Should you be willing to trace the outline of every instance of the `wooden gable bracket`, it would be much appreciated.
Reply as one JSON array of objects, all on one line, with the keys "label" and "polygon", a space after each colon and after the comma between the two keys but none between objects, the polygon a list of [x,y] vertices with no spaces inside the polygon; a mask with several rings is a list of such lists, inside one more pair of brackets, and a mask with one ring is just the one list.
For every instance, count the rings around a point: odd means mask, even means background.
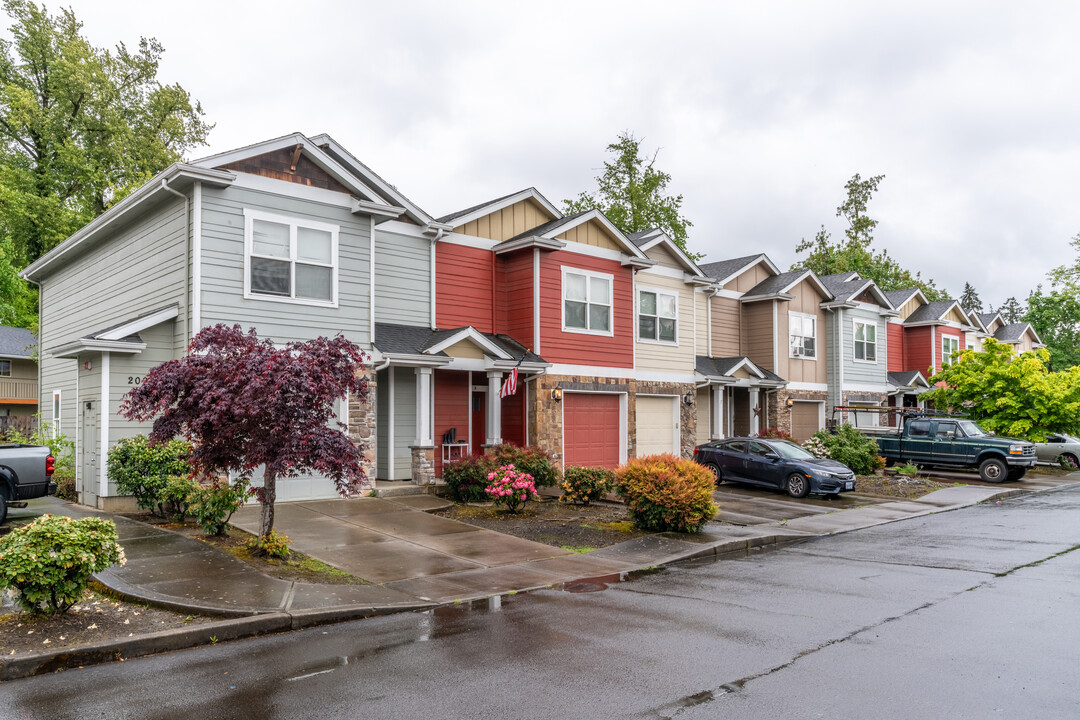
[{"label": "wooden gable bracket", "polygon": [[290,165],[290,172],[295,173],[297,168],[298,161],[300,157],[302,149],[302,144],[297,143],[293,151],[291,158]]}]

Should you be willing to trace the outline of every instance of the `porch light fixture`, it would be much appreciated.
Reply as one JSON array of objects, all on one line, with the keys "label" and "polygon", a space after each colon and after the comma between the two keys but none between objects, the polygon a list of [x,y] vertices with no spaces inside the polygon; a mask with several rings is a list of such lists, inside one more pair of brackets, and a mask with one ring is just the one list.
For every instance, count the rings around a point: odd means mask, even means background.
[{"label": "porch light fixture", "polygon": [[788,409],[792,408],[794,404],[794,399],[790,397],[786,399],[785,404]]},{"label": "porch light fixture", "polygon": [[692,405],[694,402],[694,394],[692,390],[690,390],[683,396],[683,401],[685,405]]},{"label": "porch light fixture", "polygon": [[557,402],[561,402],[562,398],[562,390],[559,388],[554,388],[551,392],[551,396],[553,400]]}]

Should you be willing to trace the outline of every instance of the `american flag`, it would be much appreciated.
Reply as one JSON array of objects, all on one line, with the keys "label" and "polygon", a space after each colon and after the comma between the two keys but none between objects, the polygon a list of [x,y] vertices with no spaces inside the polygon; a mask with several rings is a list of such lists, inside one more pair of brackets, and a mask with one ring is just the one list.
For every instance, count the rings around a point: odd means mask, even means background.
[{"label": "american flag", "polygon": [[505,398],[516,393],[519,372],[517,367],[514,367],[510,372],[503,384],[500,391],[500,398]]}]

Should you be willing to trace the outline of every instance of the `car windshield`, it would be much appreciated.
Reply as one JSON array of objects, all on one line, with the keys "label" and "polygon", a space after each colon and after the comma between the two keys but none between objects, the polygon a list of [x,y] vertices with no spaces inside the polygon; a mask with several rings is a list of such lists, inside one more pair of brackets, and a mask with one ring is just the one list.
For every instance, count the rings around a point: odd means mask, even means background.
[{"label": "car windshield", "polygon": [[972,421],[959,421],[959,425],[968,437],[979,437],[989,435],[979,425]]},{"label": "car windshield", "polygon": [[803,460],[810,460],[815,458],[814,455],[795,443],[788,441],[777,441],[772,443],[772,446],[780,456],[788,459]]}]

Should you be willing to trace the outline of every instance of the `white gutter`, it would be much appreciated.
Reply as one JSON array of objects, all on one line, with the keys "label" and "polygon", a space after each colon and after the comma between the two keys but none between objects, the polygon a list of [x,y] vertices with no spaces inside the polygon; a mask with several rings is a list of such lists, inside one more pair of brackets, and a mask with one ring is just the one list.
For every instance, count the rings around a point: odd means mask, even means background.
[{"label": "white gutter", "polygon": [[107,466],[107,457],[109,437],[110,415],[109,399],[110,391],[110,352],[101,352],[101,375],[100,441],[98,462],[99,466],[99,507],[103,506],[103,498],[107,495],[108,489]]},{"label": "white gutter", "polygon": [[191,300],[191,338],[201,330],[201,258],[202,238],[201,234],[202,198],[202,184],[199,180],[193,184],[192,216],[192,277]]}]

